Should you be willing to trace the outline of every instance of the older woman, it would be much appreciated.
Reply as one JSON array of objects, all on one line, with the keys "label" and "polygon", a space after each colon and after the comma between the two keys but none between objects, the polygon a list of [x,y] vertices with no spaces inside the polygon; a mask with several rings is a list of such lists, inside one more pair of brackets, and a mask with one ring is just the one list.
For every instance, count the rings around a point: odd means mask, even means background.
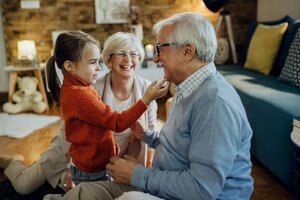
[{"label": "older woman", "polygon": [[[151,82],[136,75],[135,76],[135,71],[143,60],[145,55],[143,46],[138,38],[134,35],[130,33],[118,32],[109,37],[105,42],[102,54],[102,58],[105,64],[109,68],[109,72],[103,77],[98,80],[95,86],[103,101],[109,105],[115,110],[120,112],[127,109],[131,105],[143,96],[146,89]],[[131,129],[128,129],[121,133],[114,134],[114,138],[119,146],[119,156],[122,157],[126,154],[136,157],[140,163],[146,166],[151,166],[153,155],[153,149],[148,149],[146,145],[133,137]],[[140,120],[145,126],[151,130],[154,130],[156,125],[156,119],[157,105],[154,100],[148,107],[148,110],[142,116]]]},{"label": "older woman", "polygon": [[[96,82],[95,88],[104,102],[110,105],[113,110],[118,111],[126,110],[135,102],[142,97],[146,89],[150,82],[142,78],[135,75],[135,69],[139,67],[144,58],[144,49],[139,39],[132,34],[120,32],[114,34],[108,38],[104,45],[104,49],[102,55],[104,63],[111,70]],[[66,191],[73,187],[67,166],[68,162],[66,155],[70,144],[65,140],[63,127],[60,133],[54,138],[46,151],[41,154],[41,159],[29,167],[25,167],[21,156],[0,156],[0,165],[5,169],[4,173],[8,178],[17,192],[23,194],[28,194],[33,192],[47,181],[54,188],[59,186]],[[143,165],[150,166],[152,162],[153,150],[147,148],[145,144],[134,138],[130,128],[121,133],[114,134],[115,139],[119,149],[119,156],[122,157],[126,154],[136,157]],[[147,128],[155,130],[156,120],[157,105],[154,100],[148,107],[148,110],[142,116],[140,120]]]}]

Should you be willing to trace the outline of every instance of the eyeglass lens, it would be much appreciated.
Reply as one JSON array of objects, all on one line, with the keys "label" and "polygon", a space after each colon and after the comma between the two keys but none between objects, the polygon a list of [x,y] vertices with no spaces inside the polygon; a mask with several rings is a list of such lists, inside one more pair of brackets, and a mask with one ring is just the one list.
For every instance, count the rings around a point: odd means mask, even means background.
[{"label": "eyeglass lens", "polygon": [[166,46],[172,46],[176,44],[174,43],[165,43],[161,44],[156,44],[155,46],[157,55],[160,56],[160,48]]},{"label": "eyeglass lens", "polygon": [[113,54],[116,55],[118,57],[122,57],[123,58],[127,56],[128,55],[132,58],[134,58],[139,57],[139,53],[135,51],[128,52],[128,53],[124,51],[119,51],[121,52],[117,52]]}]

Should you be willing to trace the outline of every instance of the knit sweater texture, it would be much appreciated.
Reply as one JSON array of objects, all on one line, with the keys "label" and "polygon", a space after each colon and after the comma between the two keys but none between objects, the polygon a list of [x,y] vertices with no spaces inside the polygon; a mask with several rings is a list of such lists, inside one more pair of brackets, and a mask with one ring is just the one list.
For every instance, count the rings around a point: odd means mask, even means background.
[{"label": "knit sweater texture", "polygon": [[142,100],[138,100],[132,107],[120,113],[113,111],[108,105],[104,104],[93,87],[76,77],[66,74],[61,88],[60,101],[65,127],[66,138],[71,144],[68,154],[72,159],[72,163],[76,165],[79,169],[90,173],[97,172],[104,170],[106,165],[109,161],[110,157],[116,155],[116,146],[113,137],[112,131],[120,132],[126,129],[137,120],[146,111],[147,107]]},{"label": "knit sweater texture", "polygon": [[[249,200],[253,189],[253,181],[251,174],[250,148],[252,132],[247,116],[241,101],[238,95],[234,89],[215,68],[214,64],[211,63],[206,66],[211,68],[215,71],[208,76],[204,75],[209,71],[202,72],[206,67],[201,68],[196,74],[201,74],[197,80],[188,83],[188,88],[183,91],[177,91],[172,101],[169,111],[167,120],[160,133],[148,131],[145,140],[150,146],[156,148],[152,168],[146,168],[141,165],[137,165],[132,172],[131,177],[131,185],[142,188],[144,191],[165,199],[212,200]],[[197,88],[193,89],[186,95],[187,90],[192,88],[194,83],[202,81]],[[180,99],[179,94],[183,94]]]}]

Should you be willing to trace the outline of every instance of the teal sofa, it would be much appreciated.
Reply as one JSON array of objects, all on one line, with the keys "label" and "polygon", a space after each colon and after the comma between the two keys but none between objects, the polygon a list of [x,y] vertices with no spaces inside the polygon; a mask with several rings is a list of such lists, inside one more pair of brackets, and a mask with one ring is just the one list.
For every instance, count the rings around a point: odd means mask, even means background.
[{"label": "teal sofa", "polygon": [[220,65],[216,67],[233,86],[239,94],[244,106],[251,126],[253,130],[253,134],[251,148],[251,154],[274,174],[287,186],[294,191],[294,181],[295,176],[294,169],[294,160],[293,153],[295,148],[290,138],[290,134],[293,128],[292,121],[295,116],[300,116],[300,87],[295,86],[277,79],[279,75],[287,57],[289,48],[292,42],[294,37],[300,26],[300,21],[290,22],[288,30],[283,39],[277,58],[270,75],[264,75],[258,72],[243,68],[243,64],[237,65]]}]

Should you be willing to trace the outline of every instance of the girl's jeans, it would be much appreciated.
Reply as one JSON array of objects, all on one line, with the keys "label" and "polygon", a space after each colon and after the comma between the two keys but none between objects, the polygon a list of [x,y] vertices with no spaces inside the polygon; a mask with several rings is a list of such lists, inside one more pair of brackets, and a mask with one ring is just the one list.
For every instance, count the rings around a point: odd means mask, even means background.
[{"label": "girl's jeans", "polygon": [[71,165],[70,168],[73,181],[75,185],[77,185],[82,182],[100,181],[110,180],[110,177],[107,170],[104,170],[99,172],[91,173],[80,170],[80,169],[73,165]]}]

